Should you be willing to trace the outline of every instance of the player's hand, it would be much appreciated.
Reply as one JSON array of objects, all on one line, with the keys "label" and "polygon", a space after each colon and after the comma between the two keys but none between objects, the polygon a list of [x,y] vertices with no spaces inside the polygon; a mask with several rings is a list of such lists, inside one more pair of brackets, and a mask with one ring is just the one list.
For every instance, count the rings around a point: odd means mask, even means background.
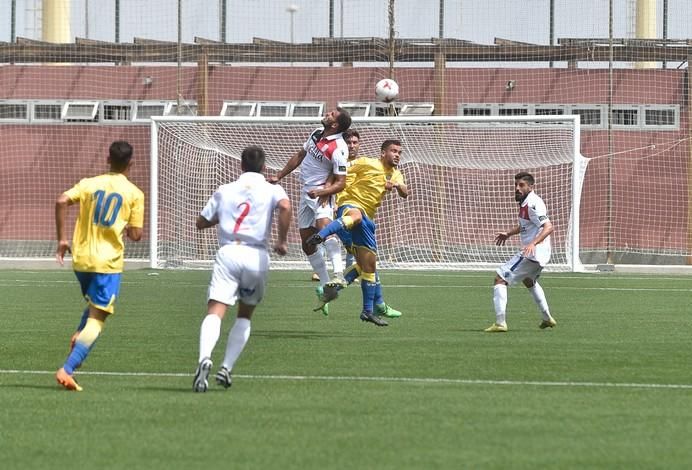
[{"label": "player's hand", "polygon": [[286,255],[288,252],[288,245],[286,241],[282,241],[284,242],[277,242],[275,243],[273,248],[274,252],[282,256]]},{"label": "player's hand", "polygon": [[309,197],[312,199],[317,198],[317,191],[316,189],[312,189],[307,192],[308,197]]},{"label": "player's hand", "polygon": [[387,180],[385,184],[385,190],[387,191],[391,191],[395,187],[393,183],[391,181]]},{"label": "player's hand", "polygon": [[57,247],[56,252],[56,260],[62,267],[64,264],[64,258],[65,254],[70,252],[69,242],[65,240],[60,240]]},{"label": "player's hand", "polygon": [[534,255],[535,253],[536,246],[534,243],[530,243],[524,247],[522,251],[523,255],[526,257],[530,257]]},{"label": "player's hand", "polygon": [[495,244],[498,246],[503,246],[509,237],[509,234],[506,232],[497,232],[496,235],[495,240]]},{"label": "player's hand", "polygon": [[281,180],[275,175],[273,175],[266,178],[269,183],[274,184],[278,183]]}]

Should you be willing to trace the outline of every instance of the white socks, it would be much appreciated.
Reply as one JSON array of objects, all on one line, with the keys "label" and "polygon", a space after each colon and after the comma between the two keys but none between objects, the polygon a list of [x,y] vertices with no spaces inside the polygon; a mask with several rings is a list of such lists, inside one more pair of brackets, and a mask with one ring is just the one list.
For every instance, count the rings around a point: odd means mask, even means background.
[{"label": "white socks", "polygon": [[327,270],[327,266],[321,251],[318,248],[312,255],[308,255],[308,259],[313,269],[313,271],[317,273],[320,279],[320,283],[323,287],[329,280],[329,275]]},{"label": "white socks", "polygon": [[237,318],[229,333],[228,338],[225,355],[223,361],[222,366],[231,371],[236,361],[242,352],[249,338],[251,329],[251,320],[244,318]]},{"label": "white socks", "polygon": [[543,320],[550,320],[551,316],[549,312],[549,308],[547,302],[544,292],[541,286],[536,282],[535,282],[533,287],[529,288],[529,290],[533,298],[541,313]]},{"label": "white socks", "polygon": [[324,242],[324,247],[328,257],[332,264],[333,270],[335,275],[339,274],[343,275],[344,269],[344,265],[342,257],[341,246],[339,240],[334,236],[329,236]]},{"label": "white socks", "polygon": [[495,284],[494,287],[494,291],[493,300],[496,316],[496,324],[501,325],[506,325],[506,317],[507,295],[507,285],[503,284]]},{"label": "white socks", "polygon": [[214,314],[207,314],[202,323],[200,330],[199,353],[199,357],[198,362],[201,362],[205,358],[210,357],[220,335],[221,319],[220,317]]}]

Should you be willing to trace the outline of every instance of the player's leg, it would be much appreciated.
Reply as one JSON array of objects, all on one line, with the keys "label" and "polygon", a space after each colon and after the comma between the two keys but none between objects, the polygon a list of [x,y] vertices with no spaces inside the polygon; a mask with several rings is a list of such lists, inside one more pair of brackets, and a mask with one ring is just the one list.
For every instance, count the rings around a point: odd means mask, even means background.
[{"label": "player's leg", "polygon": [[213,364],[211,358],[214,349],[220,336],[222,320],[225,316],[228,306],[234,305],[237,299],[238,289],[239,268],[237,253],[239,246],[227,245],[219,249],[215,261],[208,292],[207,312],[200,327],[198,363],[193,380],[193,392],[206,392],[208,385],[208,377]]},{"label": "player's leg", "polygon": [[70,350],[74,349],[74,345],[79,334],[84,328],[89,317],[89,305],[83,311],[82,316],[78,325],[75,331],[70,340]]},{"label": "player's leg", "polygon": [[352,230],[355,226],[360,224],[362,220],[362,214],[359,208],[348,206],[340,206],[337,212],[337,218],[321,229],[318,233],[314,234],[307,240],[307,244],[315,246],[325,241],[329,236],[337,233],[342,230]]},{"label": "player's leg", "polygon": [[[343,274],[344,268],[340,242],[336,236],[329,236],[324,241],[324,247],[326,254],[332,265],[334,277],[339,279],[343,279]],[[318,231],[324,229],[334,218],[334,207],[332,202],[330,200],[330,204],[322,206],[320,205],[316,208],[315,217],[315,227]]]},{"label": "player's leg", "polygon": [[522,270],[522,266],[523,256],[517,254],[496,270],[496,276],[494,281],[493,296],[493,302],[495,313],[495,323],[484,330],[487,332],[506,332],[508,329],[506,321],[506,311],[508,295],[508,285],[514,284],[523,278],[525,274]]},{"label": "player's leg", "polygon": [[555,327],[557,323],[550,313],[549,308],[545,294],[541,286],[538,281],[542,269],[538,263],[534,263],[538,266],[536,274],[525,278],[523,282],[529,291],[542,316],[542,320],[539,326],[542,329],[551,328]]},{"label": "player's leg", "polygon": [[120,273],[109,274],[97,273],[87,273],[75,272],[82,287],[82,291],[89,304],[88,316],[83,327],[76,337],[72,348],[64,364],[56,373],[56,381],[67,389],[78,391],[82,390],[73,377],[74,371],[82,365],[91,351],[102,331],[108,315],[114,312],[114,305],[119,293],[121,277]]},{"label": "player's leg", "polygon": [[357,262],[361,269],[361,288],[363,301],[360,319],[381,326],[387,326],[388,324],[385,320],[374,314],[374,306],[377,289],[377,279],[376,275],[377,263],[377,245],[375,235],[375,223],[365,216],[363,216],[362,222],[352,230],[353,242],[357,248],[356,255]]},{"label": "player's leg", "polygon": [[251,331],[251,318],[255,308],[261,301],[264,295],[269,264],[269,257],[266,250],[259,250],[249,247],[243,247],[247,254],[242,256],[244,267],[240,277],[238,313],[234,324],[230,330],[223,361],[221,367],[216,375],[216,383],[226,388],[232,385],[231,374],[234,366],[244,349],[249,339]]}]

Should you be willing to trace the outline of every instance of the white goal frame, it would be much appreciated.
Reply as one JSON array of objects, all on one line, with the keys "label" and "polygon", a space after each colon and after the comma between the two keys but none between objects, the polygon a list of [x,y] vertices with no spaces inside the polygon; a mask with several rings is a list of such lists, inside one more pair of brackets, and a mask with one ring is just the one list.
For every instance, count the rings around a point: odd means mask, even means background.
[{"label": "white goal frame", "polygon": [[[564,250],[567,264],[557,267],[548,265],[547,270],[582,272],[585,268],[580,259],[579,242],[579,224],[581,192],[588,159],[580,154],[580,117],[576,115],[530,115],[528,116],[430,116],[366,117],[354,117],[352,127],[360,129],[365,125],[383,126],[430,125],[440,123],[459,124],[482,127],[496,124],[500,126],[545,126],[546,130],[552,125],[570,126],[572,130],[571,155],[572,159],[571,190],[571,207],[567,242]],[[159,175],[160,159],[158,138],[161,126],[171,123],[193,122],[198,123],[228,123],[265,125],[270,124],[314,124],[317,128],[320,124],[320,118],[268,117],[230,117],[218,116],[202,117],[180,116],[163,116],[151,118],[150,187],[150,209],[149,220],[150,242],[150,255],[149,264],[151,268],[161,268],[162,260],[159,255]],[[384,263],[377,263],[384,268],[391,267],[401,269],[470,269],[463,266],[416,263],[405,265],[388,266]],[[307,261],[292,266],[273,263],[273,267],[309,269]],[[488,263],[485,267],[475,263],[473,269],[495,269],[498,263]],[[506,225],[511,226],[516,220],[507,220]],[[408,181],[415,188],[415,181]],[[302,138],[308,138],[306,133]],[[285,155],[287,160],[291,155]],[[512,194],[506,196],[511,199]],[[201,262],[205,266],[210,264]]]}]

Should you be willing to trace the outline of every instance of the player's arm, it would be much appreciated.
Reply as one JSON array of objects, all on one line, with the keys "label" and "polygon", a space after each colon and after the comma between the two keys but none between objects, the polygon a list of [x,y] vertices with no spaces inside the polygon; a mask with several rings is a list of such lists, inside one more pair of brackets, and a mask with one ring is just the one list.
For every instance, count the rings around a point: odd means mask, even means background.
[{"label": "player's arm", "polygon": [[279,171],[276,175],[267,177],[267,181],[274,184],[277,183],[286,176],[292,172],[301,164],[305,157],[307,153],[303,148],[297,152],[289,159],[284,168]]},{"label": "player's arm", "polygon": [[393,188],[397,190],[398,195],[403,198],[408,198],[409,194],[409,191],[407,186],[405,183],[401,182],[402,183],[395,183],[393,184]]},{"label": "player's arm", "polygon": [[496,245],[501,246],[505,244],[506,240],[512,236],[520,233],[520,226],[516,224],[516,226],[509,230],[505,232],[500,232],[496,233],[495,241]]},{"label": "player's arm", "polygon": [[345,188],[346,180],[346,174],[342,175],[332,175],[328,181],[323,188],[319,189],[314,189],[308,192],[308,195],[313,198],[318,197],[326,197],[341,192]]},{"label": "player's arm", "polygon": [[55,213],[56,235],[57,240],[56,259],[60,265],[64,265],[64,257],[66,253],[70,251],[69,244],[65,232],[65,222],[67,207],[75,203],[67,194],[63,193],[57,198],[55,206]]},{"label": "player's arm", "polygon": [[274,251],[281,256],[286,255],[288,251],[287,236],[292,217],[292,210],[290,200],[286,198],[279,201],[277,205],[278,213],[277,221],[278,237],[274,245]]},{"label": "player's arm", "polygon": [[535,252],[536,246],[545,240],[548,236],[554,232],[554,228],[553,225],[549,219],[546,219],[541,227],[541,229],[535,238],[528,244],[522,250],[524,255],[527,256],[533,255]]},{"label": "player's arm", "polygon": [[209,220],[204,217],[205,216],[199,215],[196,220],[196,227],[198,230],[202,230],[211,227],[215,226],[218,222],[218,220],[212,221]]},{"label": "player's arm", "polygon": [[133,200],[131,215],[125,230],[126,236],[133,241],[140,241],[143,235],[144,213],[144,196],[142,192]]}]

